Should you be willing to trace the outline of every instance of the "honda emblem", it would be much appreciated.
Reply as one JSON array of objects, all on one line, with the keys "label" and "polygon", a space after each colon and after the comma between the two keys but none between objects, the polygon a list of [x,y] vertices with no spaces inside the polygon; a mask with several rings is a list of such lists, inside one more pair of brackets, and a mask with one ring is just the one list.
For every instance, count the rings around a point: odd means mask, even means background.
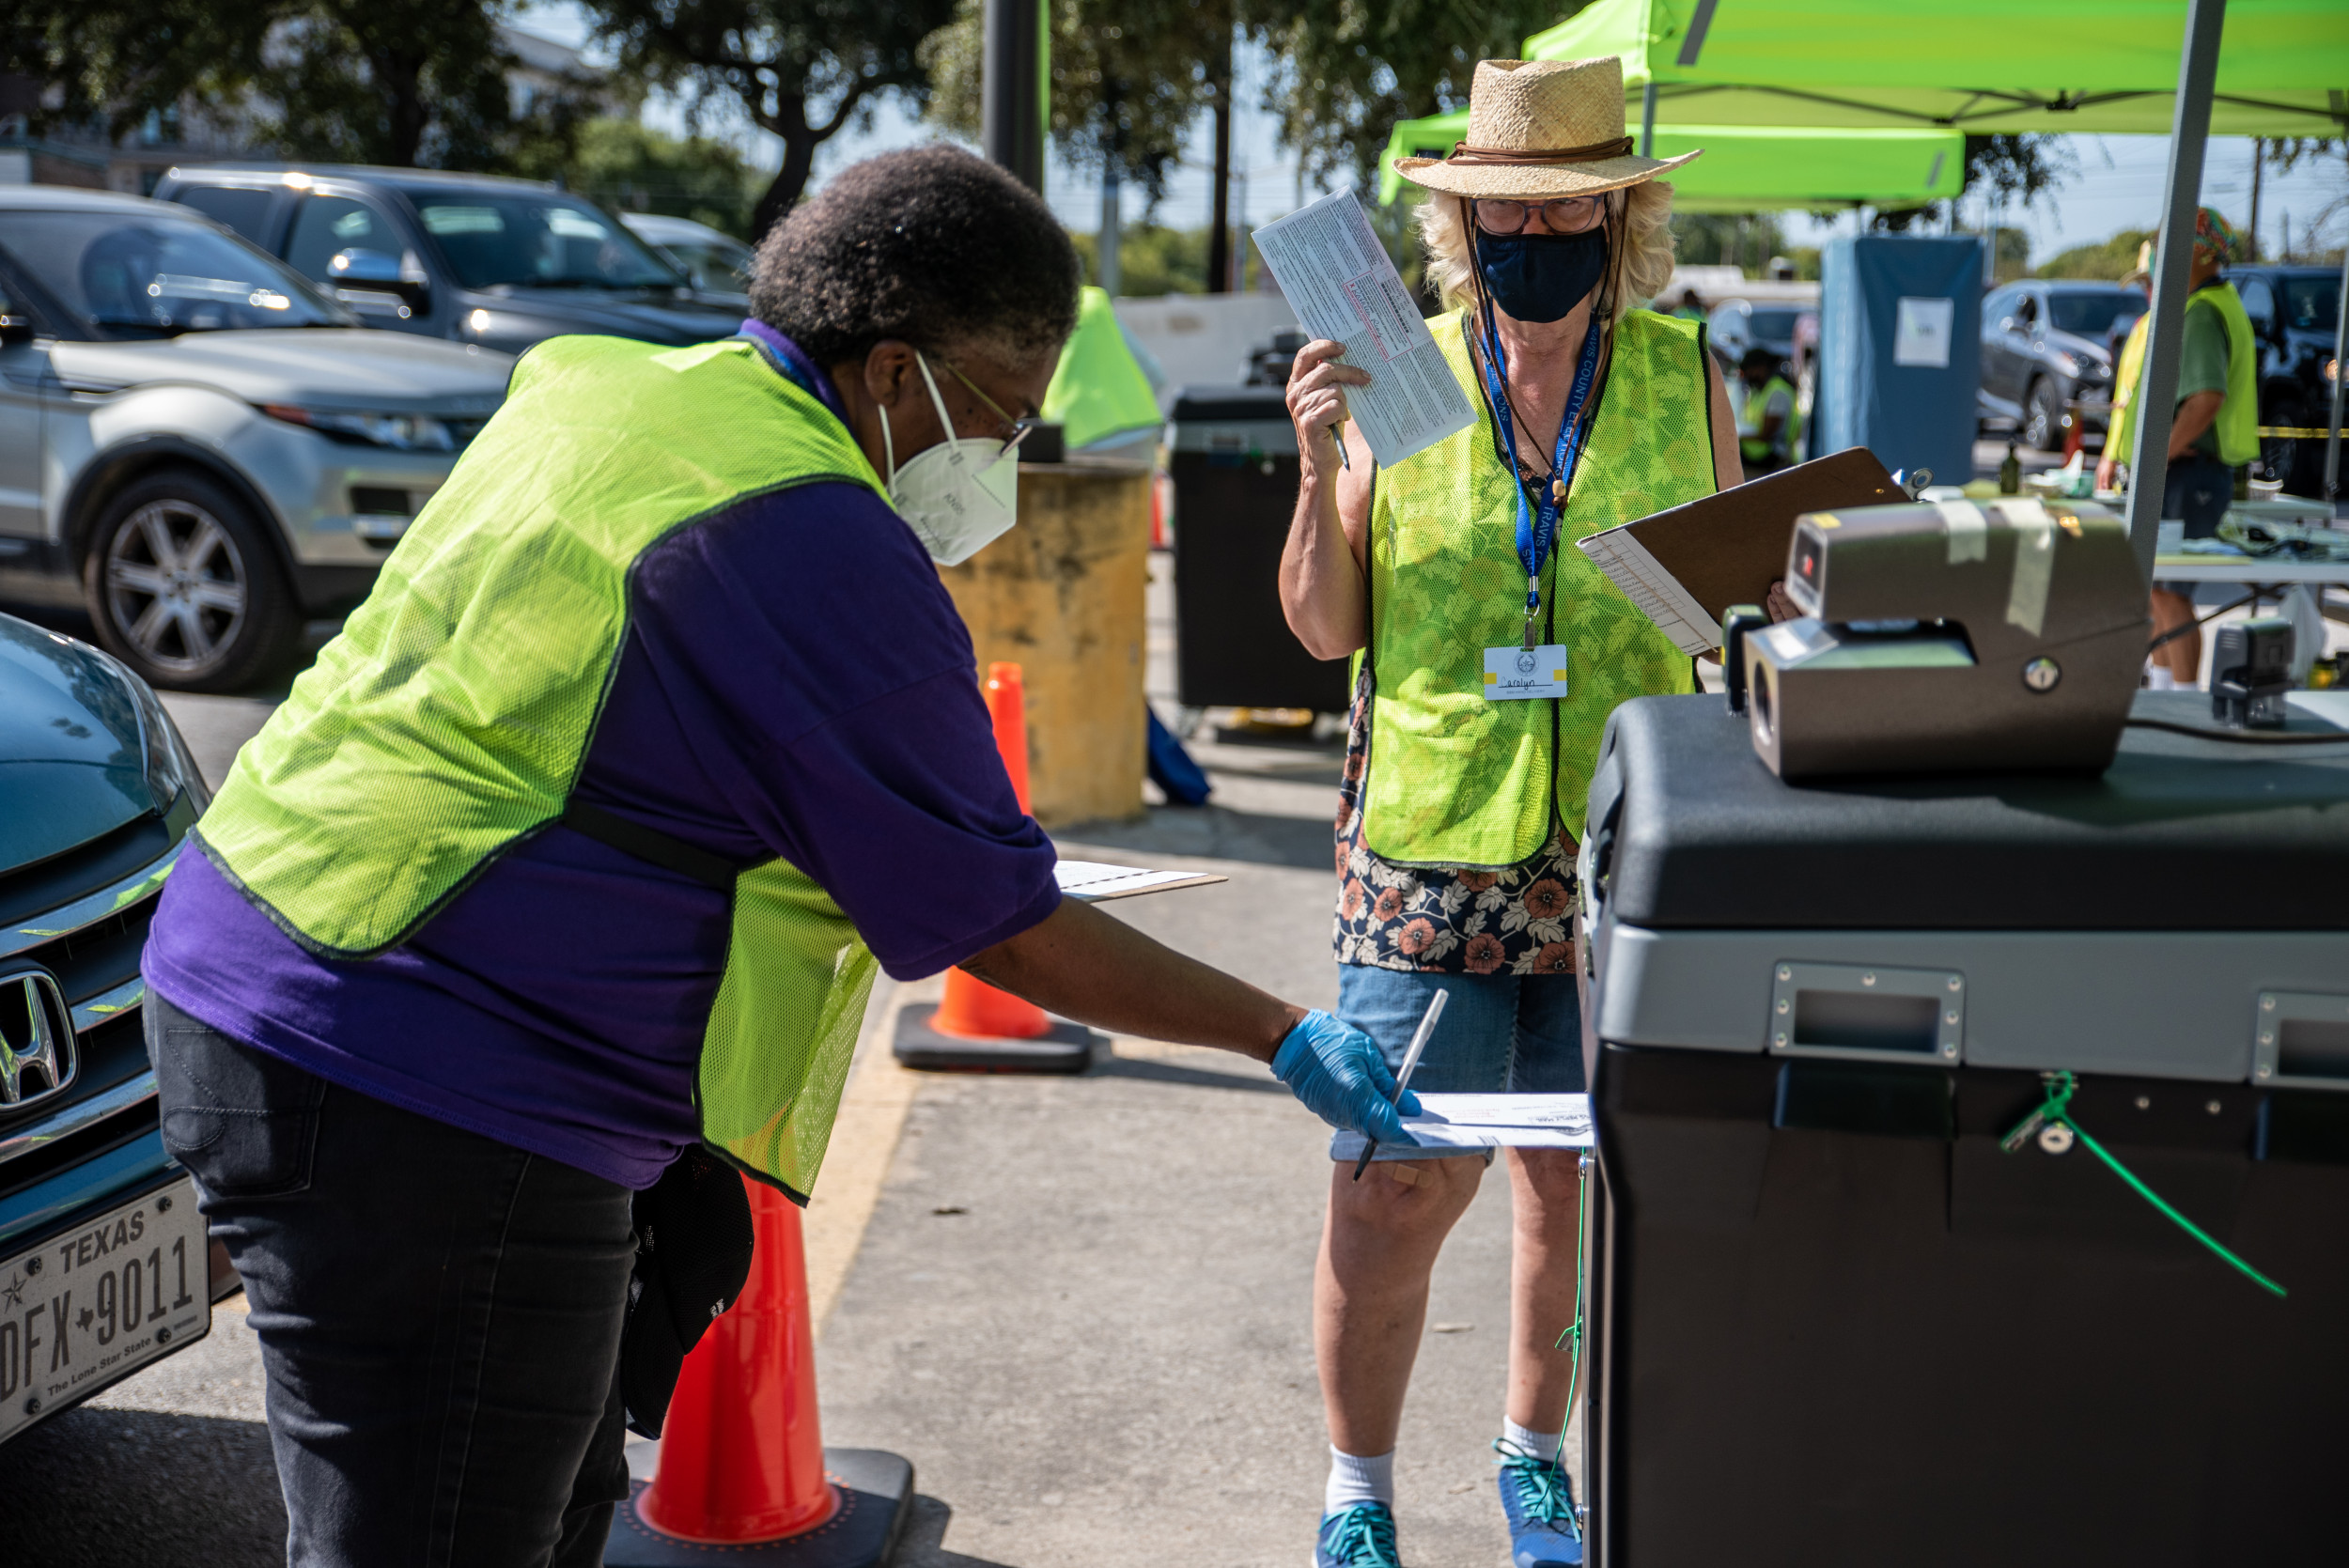
[{"label": "honda emblem", "polygon": [[70,1085],[78,1067],[71,1014],[55,978],[43,969],[0,970],[0,1109],[29,1105],[57,1094]]}]

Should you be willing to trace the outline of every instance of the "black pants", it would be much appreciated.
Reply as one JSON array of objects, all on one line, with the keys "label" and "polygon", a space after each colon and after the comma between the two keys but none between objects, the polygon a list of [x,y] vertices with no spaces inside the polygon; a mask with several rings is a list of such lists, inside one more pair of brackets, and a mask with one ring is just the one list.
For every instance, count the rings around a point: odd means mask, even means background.
[{"label": "black pants", "polygon": [[599,1563],[614,1508],[628,1493],[615,1370],[634,1246],[627,1188],[349,1091],[238,1043],[148,993],[145,1013],[148,1046],[159,1077],[164,1142],[196,1175],[212,1234],[224,1240],[244,1281],[266,1367],[268,1421],[290,1522],[289,1568],[588,1567]]}]

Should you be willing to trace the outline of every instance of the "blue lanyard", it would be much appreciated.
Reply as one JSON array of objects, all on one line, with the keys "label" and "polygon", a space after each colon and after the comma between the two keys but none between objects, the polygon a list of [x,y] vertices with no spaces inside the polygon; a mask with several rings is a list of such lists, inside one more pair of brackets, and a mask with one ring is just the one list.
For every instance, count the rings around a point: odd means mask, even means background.
[{"label": "blue lanyard", "polygon": [[1540,609],[1539,574],[1555,543],[1562,515],[1588,433],[1587,423],[1579,417],[1595,379],[1600,334],[1595,321],[1588,328],[1553,455],[1550,485],[1545,489],[1537,507],[1529,505],[1525,483],[1516,469],[1514,418],[1507,396],[1505,366],[1488,301],[1483,311],[1485,359],[1492,410],[1506,452],[1510,477],[1517,492],[1516,549],[1527,574],[1525,646],[1532,647],[1534,624]]}]

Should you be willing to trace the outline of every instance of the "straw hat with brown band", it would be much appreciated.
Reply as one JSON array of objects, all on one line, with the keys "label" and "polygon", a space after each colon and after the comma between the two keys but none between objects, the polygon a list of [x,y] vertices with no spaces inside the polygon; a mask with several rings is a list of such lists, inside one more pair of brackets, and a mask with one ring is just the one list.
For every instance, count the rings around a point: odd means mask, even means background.
[{"label": "straw hat with brown band", "polygon": [[1392,165],[1399,176],[1427,189],[1465,197],[1538,200],[1600,194],[1645,182],[1700,155],[1697,151],[1664,161],[1637,156],[1626,132],[1621,58],[1610,55],[1593,59],[1566,61],[1485,60],[1479,63],[1472,80],[1468,133],[1447,158],[1400,157]]}]

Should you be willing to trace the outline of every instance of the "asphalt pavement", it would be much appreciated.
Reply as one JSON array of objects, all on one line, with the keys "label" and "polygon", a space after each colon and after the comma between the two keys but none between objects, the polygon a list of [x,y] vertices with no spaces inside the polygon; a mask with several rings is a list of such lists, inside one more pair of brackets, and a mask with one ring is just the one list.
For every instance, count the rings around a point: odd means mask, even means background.
[{"label": "asphalt pavement", "polygon": [[[878,990],[855,1083],[806,1231],[819,1321],[817,1379],[828,1443],[894,1451],[915,1463],[919,1496],[898,1562],[909,1568],[1159,1568],[1169,1562],[1292,1567],[1309,1558],[1327,1460],[1309,1323],[1311,1275],[1330,1168],[1323,1129],[1257,1064],[1218,1052],[1120,1039],[1081,1078],[911,1076],[885,1054],[895,1008],[934,993],[934,983]],[[211,1337],[8,1443],[0,1465],[0,1559],[13,1568],[257,1568],[283,1561],[284,1516],[263,1422],[263,1374],[240,1297],[217,1308]],[[1329,936],[1336,747],[1283,741],[1220,743],[1203,735],[1194,747],[1218,788],[1206,809],[1152,807],[1143,819],[1064,834],[1070,856],[1219,872],[1228,882],[1104,907],[1164,940],[1304,1003],[1327,1006],[1336,995]],[[1498,1432],[1504,1369],[1508,1195],[1496,1172],[1443,1255],[1397,1466],[1405,1560],[1416,1568],[1506,1561],[1487,1443]],[[165,697],[207,775],[217,780],[274,703],[273,697]],[[1152,691],[1169,713],[1170,597],[1153,587]],[[637,1443],[630,1460],[649,1470],[657,1445]]]}]

